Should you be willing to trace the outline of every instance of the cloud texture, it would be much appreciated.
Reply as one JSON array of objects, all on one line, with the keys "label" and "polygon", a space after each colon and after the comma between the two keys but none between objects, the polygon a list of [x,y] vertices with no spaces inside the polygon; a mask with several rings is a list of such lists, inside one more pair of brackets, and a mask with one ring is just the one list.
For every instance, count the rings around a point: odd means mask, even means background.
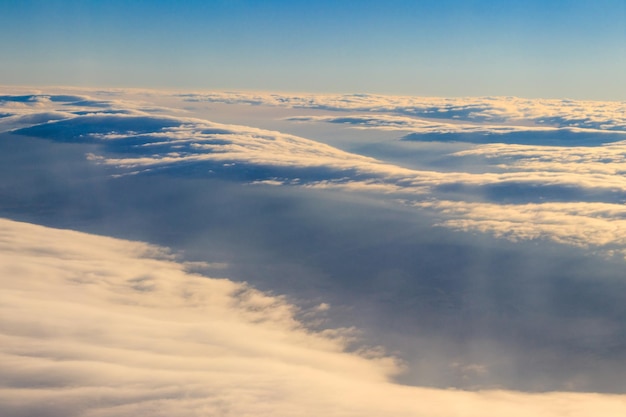
[{"label": "cloud texture", "polygon": [[398,386],[390,382],[388,377],[399,370],[396,361],[373,350],[346,353],[350,332],[345,330],[310,331],[294,317],[297,309],[280,296],[265,294],[240,283],[192,274],[163,249],[142,243],[119,240],[4,220],[0,220],[0,278],[3,290],[0,296],[0,410],[3,416],[195,416],[199,415],[310,416],[372,416],[387,415],[410,416],[586,416],[592,414],[616,416],[626,413],[626,399],[622,396],[558,393],[530,394],[502,391],[466,392]]},{"label": "cloud texture", "polygon": [[514,97],[475,97],[453,98],[403,96],[385,96],[369,94],[293,95],[269,93],[219,92],[181,95],[185,100],[230,103],[242,103],[254,105],[266,105],[339,111],[386,113],[430,119],[449,119],[485,123],[533,124],[560,127],[623,131],[626,131],[626,102],[604,102],[558,99],[526,99]]},{"label": "cloud texture", "polygon": [[[562,390],[621,393],[620,376],[624,368],[623,284],[626,184],[622,175],[624,151],[618,103],[576,103],[569,113],[586,112],[596,121],[575,126],[567,114],[545,127],[534,119],[567,110],[570,103],[505,98],[447,99],[347,96],[331,105],[336,98],[304,96],[281,103],[231,104],[154,91],[47,91],[7,91],[0,101],[0,163],[0,210],[4,217],[151,242],[191,253],[188,259],[213,263],[179,265],[162,253],[152,272],[125,275],[111,270],[87,286],[113,303],[101,309],[133,318],[147,299],[167,300],[169,317],[203,335],[178,314],[188,308],[159,271],[180,270],[185,282],[192,268],[289,295],[295,304],[305,299],[302,312],[281,298],[224,280],[213,291],[228,309],[207,311],[248,335],[268,330],[267,337],[288,341],[289,348],[268,342],[282,363],[299,363],[297,334],[315,351],[301,350],[303,357],[316,357],[318,344],[326,355],[320,362],[356,364],[337,368],[339,385],[359,386],[367,380],[396,400],[398,409],[367,394],[370,409],[396,415],[404,409],[434,415],[434,410],[406,407],[403,393],[467,399],[469,407],[486,399],[485,395],[401,387],[388,382],[390,378],[414,385],[471,389]],[[320,331],[324,318],[339,327],[357,325],[373,344],[383,344],[403,359],[406,373],[396,376],[394,360],[370,350],[359,355],[343,352],[357,348],[350,331]],[[55,367],[63,355],[88,344],[80,335],[116,349],[128,349],[105,330],[92,324],[97,331],[82,330],[52,338],[38,333],[44,340],[70,340],[54,351]],[[89,254],[66,256],[43,245],[40,251],[23,250],[34,256],[49,253],[68,271]],[[265,347],[245,347],[234,334],[223,333],[224,342],[202,339],[227,350],[243,349],[264,356]],[[566,394],[529,396],[507,392],[552,411],[548,403]],[[7,380],[11,390],[45,372],[34,372],[23,378],[16,370]],[[442,110],[426,116],[402,106],[411,101]],[[295,383],[285,383],[287,392],[314,410]],[[43,262],[24,258],[23,267],[12,267],[16,276]],[[296,371],[271,379],[257,379],[277,388]],[[33,317],[10,328],[41,329]],[[67,324],[84,307],[78,306],[58,319]],[[118,274],[117,292],[99,286]],[[198,351],[182,344],[172,346],[198,359]],[[67,308],[47,300],[45,308],[60,314]],[[128,322],[130,339],[140,334],[142,326]],[[132,348],[153,350],[158,344],[151,339]],[[490,391],[489,405],[497,404],[505,393]],[[38,340],[23,347],[27,354],[43,343]],[[228,308],[248,325],[233,324]],[[95,323],[108,323],[103,314],[94,312]],[[65,303],[72,290],[54,296]],[[159,401],[179,395],[164,391]],[[135,264],[123,257],[112,264]],[[172,330],[178,340],[191,336]],[[113,321],[110,328],[124,328],[124,323]],[[273,333],[266,326],[271,322],[280,328]],[[27,299],[23,304],[42,313]],[[10,354],[23,358],[19,347]],[[345,409],[359,409],[350,400]]]},{"label": "cloud texture", "polygon": [[[288,96],[272,94],[212,93],[183,95],[181,99],[193,102],[239,103],[332,111],[332,115],[290,117],[291,122],[323,123],[334,122],[365,129],[403,131],[405,141],[463,141],[482,144],[444,154],[446,169],[407,167],[387,160],[345,151],[321,142],[294,135],[246,126],[226,124],[181,115],[167,107],[106,95],[107,99],[95,99],[86,95],[58,94],[5,95],[0,101],[7,116],[0,120],[0,127],[13,133],[65,142],[98,145],[88,156],[91,161],[111,168],[111,175],[148,174],[165,171],[178,175],[233,179],[250,183],[274,185],[295,185],[319,189],[336,189],[370,193],[409,201],[438,200],[442,203],[412,204],[416,207],[438,208],[443,216],[452,212],[444,201],[482,198],[484,204],[507,204],[506,211],[524,224],[523,228],[513,227],[504,234],[496,228],[474,218],[459,219],[466,210],[454,210],[454,218],[439,223],[462,230],[476,230],[513,238],[546,238],[568,244],[614,247],[619,252],[624,250],[623,232],[618,222],[603,216],[602,239],[589,239],[588,227],[599,220],[592,212],[578,213],[576,222],[565,216],[571,206],[563,207],[561,203],[599,203],[617,213],[626,199],[625,154],[626,125],[623,103],[558,100],[529,100],[513,98],[477,98],[455,99],[392,97],[366,95],[326,96]],[[567,238],[553,226],[553,220],[560,224],[569,224]],[[336,112],[354,111],[369,112],[337,116]],[[479,166],[480,170],[462,168]]]}]

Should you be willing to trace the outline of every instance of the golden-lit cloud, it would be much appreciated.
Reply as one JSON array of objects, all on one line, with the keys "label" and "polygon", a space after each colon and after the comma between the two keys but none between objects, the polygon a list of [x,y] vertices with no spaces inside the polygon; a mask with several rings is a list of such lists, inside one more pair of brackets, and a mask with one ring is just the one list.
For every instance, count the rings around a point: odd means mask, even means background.
[{"label": "golden-lit cloud", "polygon": [[547,417],[600,415],[617,417],[626,413],[626,396],[559,392],[534,394],[506,391],[471,392],[403,386],[391,382],[390,377],[401,369],[396,361],[374,349],[357,354],[345,351],[350,330],[312,331],[294,317],[298,309],[283,297],[262,293],[246,285],[221,278],[211,278],[191,273],[164,249],[150,245],[0,219],[0,370],[0,414],[8,417],[29,415],[46,416],[227,416],[381,416],[528,416]]},{"label": "golden-lit cloud", "polygon": [[416,206],[436,210],[444,218],[441,225],[460,230],[485,232],[514,241],[521,240],[546,239],[569,245],[588,248],[603,248],[606,253],[619,252],[626,255],[626,208],[620,204],[594,203],[579,202],[571,203],[505,204],[446,201],[415,202]]},{"label": "golden-lit cloud", "polygon": [[[223,92],[198,93],[182,94],[181,97],[189,101],[202,101],[235,104],[267,105],[281,107],[331,110],[336,111],[367,112],[374,115],[382,113],[431,119],[465,121],[479,123],[494,123],[527,126],[543,126],[622,131],[626,130],[626,103],[559,99],[529,99],[514,97],[463,97],[453,98],[379,95],[371,94],[301,94],[295,95],[272,93]],[[416,125],[420,122],[414,121]]]},{"label": "golden-lit cloud", "polygon": [[[169,170],[176,173],[199,173],[210,178],[235,178],[248,183],[363,192],[417,202],[414,207],[437,211],[442,217],[440,224],[459,230],[484,232],[511,239],[546,239],[577,246],[596,246],[605,252],[626,250],[621,219],[589,207],[609,206],[619,211],[620,205],[615,203],[626,191],[625,142],[603,143],[606,135],[625,130],[623,103],[505,98],[460,98],[456,99],[357,95],[284,95],[268,93],[213,93],[181,95],[160,93],[166,103],[170,100],[201,101],[326,110],[330,115],[294,117],[290,120],[345,123],[364,129],[403,130],[421,135],[472,134],[497,142],[472,146],[446,155],[454,169],[416,169],[337,148],[318,141],[273,130],[214,122],[186,116],[179,111],[145,101],[153,92],[117,92],[104,94],[107,100],[71,89],[63,94],[26,94],[7,96],[1,103],[6,116],[0,119],[2,130],[61,141],[97,144],[98,148],[85,156],[94,163],[109,167],[111,176],[119,176]],[[544,144],[496,143],[512,134],[544,135],[541,140],[566,141],[558,136],[564,132],[592,134],[594,146],[548,146]],[[493,198],[482,202],[447,201],[446,189],[467,190],[474,196],[488,195],[491,189],[513,196],[520,190],[532,198],[516,205]],[[478,160],[482,163],[480,171],[464,170],[465,162]],[[552,201],[556,191],[572,195],[567,202]]]}]

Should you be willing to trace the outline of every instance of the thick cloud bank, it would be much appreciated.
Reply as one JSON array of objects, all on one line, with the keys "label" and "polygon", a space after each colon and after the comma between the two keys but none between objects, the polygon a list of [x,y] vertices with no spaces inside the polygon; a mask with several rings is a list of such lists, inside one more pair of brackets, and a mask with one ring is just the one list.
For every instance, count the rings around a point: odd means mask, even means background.
[{"label": "thick cloud bank", "polygon": [[349,354],[345,350],[350,333],[344,330],[310,331],[293,316],[297,309],[278,296],[265,294],[231,280],[210,278],[187,272],[187,265],[176,262],[164,249],[149,245],[0,219],[0,357],[0,414],[7,417],[30,416],[50,417],[97,416],[322,416],[527,416],[619,416],[626,413],[626,400],[623,396],[559,393],[530,394],[502,391],[471,392],[404,387],[389,382],[389,376],[399,370],[395,361],[369,349]]}]

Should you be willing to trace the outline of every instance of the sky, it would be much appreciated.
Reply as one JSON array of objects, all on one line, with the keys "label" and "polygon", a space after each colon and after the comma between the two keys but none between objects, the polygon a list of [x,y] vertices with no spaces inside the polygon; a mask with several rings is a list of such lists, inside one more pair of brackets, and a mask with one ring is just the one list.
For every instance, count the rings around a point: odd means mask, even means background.
[{"label": "sky", "polygon": [[626,72],[626,5],[620,0],[572,1],[373,1],[347,2],[325,1],[199,1],[178,2],[158,1],[11,1],[0,4],[0,33],[2,37],[0,75],[3,85],[75,85],[101,87],[146,87],[151,88],[331,92],[350,92],[434,96],[507,96],[609,100],[626,100],[622,74]]},{"label": "sky", "polygon": [[626,302],[626,88],[626,4],[622,1],[116,1],[0,1],[0,388],[0,413],[3,417],[256,416],[558,417],[626,416]]}]

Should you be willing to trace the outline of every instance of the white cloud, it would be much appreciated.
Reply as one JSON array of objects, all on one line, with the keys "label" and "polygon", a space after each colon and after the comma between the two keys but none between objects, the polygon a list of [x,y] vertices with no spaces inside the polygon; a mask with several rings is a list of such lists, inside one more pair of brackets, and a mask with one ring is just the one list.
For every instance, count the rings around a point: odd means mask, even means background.
[{"label": "white cloud", "polygon": [[247,104],[279,106],[297,108],[324,109],[338,111],[350,111],[399,114],[431,119],[441,119],[464,120],[478,123],[491,122],[526,126],[531,125],[622,131],[626,131],[626,102],[607,102],[549,99],[526,99],[514,97],[475,97],[453,98],[372,95],[371,94],[295,95],[268,93],[222,92],[212,92],[180,95],[185,99],[191,101],[203,101],[236,104],[243,103]]},{"label": "white cloud", "polygon": [[[568,186],[581,188],[626,191],[626,178],[602,173],[587,175],[583,172],[571,172],[520,170],[505,173],[491,172],[486,173],[446,172],[407,169],[369,157],[343,151],[325,144],[292,135],[250,127],[219,124],[190,118],[137,115],[94,115],[88,114],[48,123],[40,123],[19,132],[30,135],[41,135],[57,140],[85,141],[89,138],[108,147],[106,151],[111,156],[89,155],[90,160],[121,169],[120,174],[167,168],[184,169],[188,164],[214,162],[225,164],[239,163],[251,166],[302,170],[315,168],[325,170],[311,173],[308,180],[299,182],[317,185],[345,187],[359,184],[360,189],[369,188],[378,192],[381,188],[408,193],[421,193],[425,187],[435,187],[448,184],[462,184],[476,186],[512,183]],[[296,177],[302,179],[298,171],[283,173],[283,182],[291,182]],[[255,178],[251,180],[278,180],[273,172],[270,178]],[[129,146],[124,140],[130,137],[134,141]],[[129,147],[134,152],[126,152]]]},{"label": "white cloud", "polygon": [[623,175],[626,171],[626,142],[622,141],[594,147],[574,146],[570,147],[554,146],[540,146],[496,144],[481,145],[473,149],[458,152],[453,155],[461,157],[470,156],[480,156],[497,161],[499,168],[509,170],[520,170],[532,172],[561,172],[573,174],[580,173],[598,175]]},{"label": "white cloud", "polygon": [[[484,416],[620,416],[626,412],[626,396],[566,393],[529,394],[503,391],[470,392],[401,386],[390,382],[389,376],[399,369],[392,358],[383,356],[365,357],[344,351],[347,336],[343,331],[311,332],[293,317],[297,309],[282,297],[261,293],[243,284],[188,273],[164,250],[150,245],[8,221],[0,220],[0,367],[0,413],[4,416],[173,416],[295,416]],[[464,366],[464,372],[479,372],[481,368]]]},{"label": "white cloud", "polygon": [[561,243],[586,248],[593,247],[602,248],[607,253],[618,251],[625,255],[626,241],[626,207],[620,204],[578,202],[570,203],[512,204],[500,204],[447,201],[430,201],[414,203],[418,207],[434,209],[443,215],[444,219],[440,225],[459,230],[491,233],[498,237],[502,237],[512,240],[548,239]]},{"label": "white cloud", "polygon": [[[459,164],[456,172],[405,168],[391,163],[338,149],[320,142],[293,135],[251,127],[215,123],[202,119],[168,115],[154,115],[151,109],[167,110],[168,106],[156,106],[148,100],[150,92],[141,92],[139,101],[134,101],[135,94],[122,91],[96,98],[79,91],[70,90],[60,95],[37,92],[0,102],[12,116],[0,118],[0,128],[4,130],[27,128],[23,132],[56,140],[91,141],[102,145],[103,151],[87,155],[92,162],[112,167],[111,175],[119,176],[168,169],[186,172],[187,166],[209,175],[249,175],[242,180],[257,184],[284,185],[363,192],[412,200],[435,193],[435,200],[444,200],[443,187],[472,188],[477,194],[488,188],[524,187],[548,204],[553,187],[573,191],[580,204],[584,203],[585,193],[593,193],[598,204],[615,202],[626,190],[625,142],[583,147],[495,144],[480,145],[447,156]],[[466,132],[500,134],[524,131],[531,132],[560,131],[554,127],[537,127],[539,119],[560,118],[553,125],[594,132],[621,129],[623,103],[580,102],[507,98],[474,98],[452,99],[353,95],[345,96],[212,93],[185,97],[190,100],[204,100],[240,103],[244,102],[297,107],[369,111],[344,117],[328,116],[305,116],[304,120],[333,121],[345,119],[364,128],[406,129],[425,133]],[[580,246],[584,244],[617,251],[626,250],[620,219],[600,215],[595,211],[572,211],[572,205],[550,204],[502,205],[497,200],[483,203],[444,202],[417,204],[440,212],[445,218],[441,223],[458,230],[476,230],[516,239],[544,237],[562,243]],[[483,173],[463,171],[464,160],[484,157]],[[582,117],[582,112],[589,115],[577,128],[571,121]],[[419,118],[415,114],[437,116],[439,120]],[[612,201],[603,201],[599,193],[614,196]],[[542,221],[551,217],[559,221]]]},{"label": "white cloud", "polygon": [[359,129],[373,129],[412,132],[418,134],[459,134],[496,135],[489,140],[496,142],[504,136],[497,136],[515,133],[527,133],[531,135],[539,133],[551,134],[556,137],[564,131],[578,133],[586,132],[598,134],[598,142],[603,139],[602,135],[613,131],[596,128],[563,127],[545,126],[533,126],[514,124],[495,124],[487,122],[471,123],[452,120],[446,121],[435,121],[430,119],[402,116],[398,116],[391,114],[352,114],[337,116],[333,115],[319,116],[301,116],[291,117],[286,120],[297,122],[322,122],[344,124]]}]

